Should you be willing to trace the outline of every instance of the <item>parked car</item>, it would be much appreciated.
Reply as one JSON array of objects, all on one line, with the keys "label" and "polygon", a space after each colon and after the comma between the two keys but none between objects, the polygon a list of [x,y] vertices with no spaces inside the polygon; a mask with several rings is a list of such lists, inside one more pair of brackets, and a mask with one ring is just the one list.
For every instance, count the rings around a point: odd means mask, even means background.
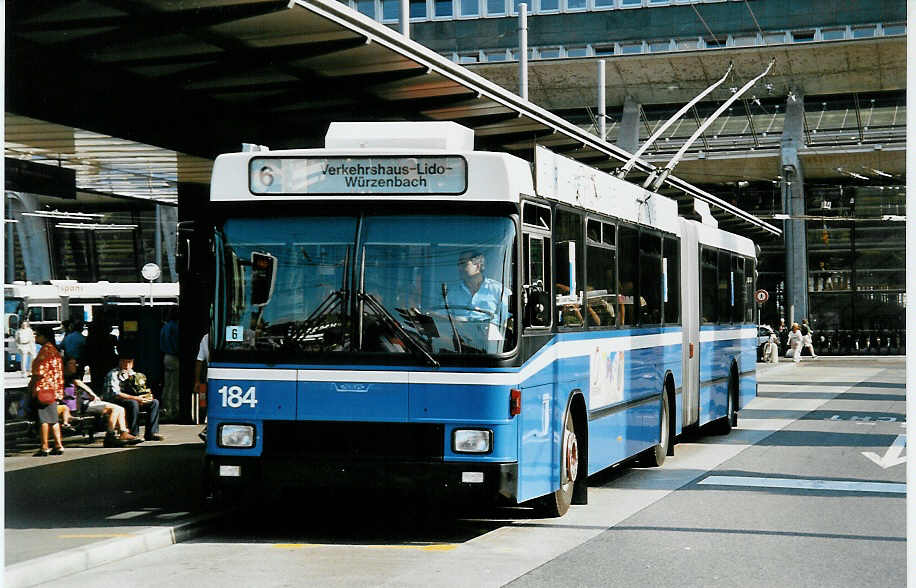
[{"label": "parked car", "polygon": [[[758,325],[757,330],[757,361],[763,361],[765,344],[769,341],[771,335],[775,334],[775,332],[769,325]],[[777,347],[778,345],[778,335],[777,337]]]}]

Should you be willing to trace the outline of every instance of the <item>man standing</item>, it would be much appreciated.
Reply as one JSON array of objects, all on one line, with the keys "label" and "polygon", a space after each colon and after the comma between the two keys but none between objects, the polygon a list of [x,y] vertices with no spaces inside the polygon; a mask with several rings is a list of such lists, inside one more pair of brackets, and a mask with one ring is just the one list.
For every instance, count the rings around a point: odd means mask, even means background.
[{"label": "man standing", "polygon": [[139,374],[133,370],[134,358],[132,353],[122,349],[118,367],[111,370],[105,377],[103,399],[123,407],[126,412],[125,416],[127,425],[131,435],[137,436],[139,432],[139,414],[142,407],[149,410],[149,420],[145,428],[144,439],[148,441],[160,441],[165,438],[158,434],[159,426],[159,403],[150,393],[144,394],[135,394],[131,382],[136,381],[135,376]]},{"label": "man standing", "polygon": [[179,334],[178,311],[177,307],[172,307],[169,312],[168,319],[160,331],[160,349],[163,354],[164,376],[164,383],[162,397],[164,411],[173,421],[177,420],[179,409],[180,396],[179,389]]},{"label": "man standing", "polygon": [[34,332],[30,326],[29,321],[23,321],[16,333],[16,343],[21,359],[20,369],[23,374],[29,374],[31,371],[31,363],[35,356],[35,347],[36,341]]},{"label": "man standing", "polygon": [[70,325],[70,330],[65,336],[61,344],[65,359],[74,358],[77,362],[77,369],[76,373],[78,377],[82,376],[85,363],[83,358],[86,339],[82,333],[84,326],[83,321],[77,320]]}]

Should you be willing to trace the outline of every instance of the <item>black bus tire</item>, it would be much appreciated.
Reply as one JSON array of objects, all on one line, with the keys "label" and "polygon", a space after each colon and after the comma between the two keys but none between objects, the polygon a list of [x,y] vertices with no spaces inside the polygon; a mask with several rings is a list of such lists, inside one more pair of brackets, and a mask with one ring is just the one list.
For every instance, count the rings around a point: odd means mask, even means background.
[{"label": "black bus tire", "polygon": [[565,423],[563,435],[561,458],[561,486],[555,491],[536,500],[536,507],[540,514],[546,517],[556,517],[563,516],[568,510],[572,502],[574,486],[579,474],[579,461],[578,442],[573,421],[572,414],[567,410],[564,421]]},{"label": "black bus tire", "polygon": [[668,453],[670,443],[671,443],[669,418],[669,405],[667,393],[663,392],[661,396],[660,421],[660,441],[652,448],[646,451],[640,460],[641,464],[647,467],[658,467],[662,466]]}]

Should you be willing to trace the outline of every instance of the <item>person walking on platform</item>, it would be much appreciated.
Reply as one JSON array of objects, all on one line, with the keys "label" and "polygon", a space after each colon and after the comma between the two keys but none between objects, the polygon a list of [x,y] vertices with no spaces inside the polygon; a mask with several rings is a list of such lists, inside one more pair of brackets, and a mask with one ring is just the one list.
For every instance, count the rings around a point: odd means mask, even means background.
[{"label": "person walking on platform", "polygon": [[137,436],[139,431],[139,415],[142,407],[149,411],[149,419],[145,429],[144,439],[148,441],[160,441],[165,438],[159,434],[159,403],[146,388],[146,393],[136,394],[137,384],[140,374],[133,370],[134,358],[130,351],[122,348],[122,354],[119,360],[119,365],[108,373],[104,380],[104,400],[122,406],[126,412],[125,417],[131,435]]},{"label": "person walking on platform", "polygon": [[32,362],[35,357],[35,349],[36,341],[34,332],[30,325],[29,321],[23,321],[16,333],[16,343],[21,359],[20,369],[23,375],[31,373],[31,366]]},{"label": "person walking on platform", "polygon": [[787,326],[784,318],[780,318],[780,323],[775,329],[778,336],[780,345],[785,346],[787,350],[789,349],[788,344],[788,337],[790,330]]},{"label": "person walking on platform", "polygon": [[786,357],[792,357],[793,360],[797,365],[800,361],[800,357],[803,341],[803,340],[798,323],[793,323],[788,336],[788,346],[786,354]]},{"label": "person walking on platform", "polygon": [[803,319],[800,328],[803,340],[803,348],[808,349],[814,359],[817,357],[813,347],[813,331],[810,327],[807,319]]},{"label": "person walking on platform", "polygon": [[164,380],[162,397],[163,411],[173,420],[177,420],[180,400],[179,381],[179,334],[178,311],[177,306],[170,309],[167,321],[160,330],[160,349],[163,354]]},{"label": "person walking on platform", "polygon": [[[61,430],[58,420],[58,400],[63,398],[63,374],[61,357],[54,343],[54,336],[51,327],[43,324],[35,328],[35,342],[42,346],[32,365],[32,373],[28,388],[37,406],[40,424],[41,446],[35,456],[59,455],[63,453]],[[55,445],[54,450],[49,450],[49,428],[53,433]]]},{"label": "person walking on platform", "polygon": [[777,335],[775,332],[771,332],[767,342],[764,347],[763,358],[764,362],[769,363],[778,363],[779,359],[779,340]]}]

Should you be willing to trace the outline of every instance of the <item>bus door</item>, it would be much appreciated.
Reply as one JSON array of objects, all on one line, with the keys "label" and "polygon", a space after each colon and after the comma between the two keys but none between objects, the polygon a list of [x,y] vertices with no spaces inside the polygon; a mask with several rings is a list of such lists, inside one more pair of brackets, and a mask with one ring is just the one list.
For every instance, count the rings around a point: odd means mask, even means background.
[{"label": "bus door", "polygon": [[683,333],[683,361],[684,371],[682,387],[683,416],[682,425],[686,427],[698,424],[699,414],[699,362],[700,348],[699,333],[701,300],[699,296],[700,280],[699,252],[696,229],[690,222],[682,220],[681,274],[682,280],[681,286]]},{"label": "bus door", "polygon": [[[519,384],[521,391],[521,404],[517,418],[519,422],[519,479],[517,493],[520,501],[549,493],[554,489],[551,479],[555,457],[559,453],[554,444],[554,417],[557,399],[564,396],[555,379],[555,369],[543,369]],[[530,358],[550,342],[555,309],[551,286],[555,282],[551,268],[551,211],[548,207],[526,201],[523,206],[522,271],[522,313],[523,335],[519,344],[524,354]]]}]

